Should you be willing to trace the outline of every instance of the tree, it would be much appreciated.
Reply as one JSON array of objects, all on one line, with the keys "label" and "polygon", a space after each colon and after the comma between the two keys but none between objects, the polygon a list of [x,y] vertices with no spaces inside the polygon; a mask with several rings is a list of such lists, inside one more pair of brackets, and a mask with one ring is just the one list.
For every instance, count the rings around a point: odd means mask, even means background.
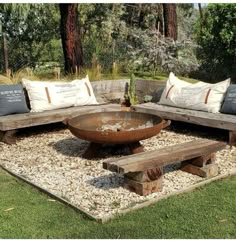
[{"label": "tree", "polygon": [[[23,67],[34,67],[42,62],[62,62],[63,54],[60,40],[59,27],[59,15],[58,6],[54,4],[2,4],[0,7],[0,21],[7,40],[9,69],[15,71]],[[3,69],[3,58],[0,58],[1,69]],[[0,46],[1,51],[2,53],[2,46]]]},{"label": "tree", "polygon": [[78,69],[84,66],[84,64],[83,53],[78,24],[78,4],[59,4],[61,19],[60,24],[60,28],[62,44],[65,62],[65,72],[68,73],[75,73],[77,68]]},{"label": "tree", "polygon": [[201,47],[198,53],[198,57],[201,60],[202,68],[206,73],[205,77],[211,80],[217,81],[218,80],[222,80],[222,78],[226,78],[231,77],[232,80],[236,81],[236,72],[235,68],[236,64],[236,27],[235,23],[236,15],[236,4],[227,4],[208,4],[203,13],[204,25],[201,25],[201,17],[199,20],[196,31],[196,35],[198,43]]},{"label": "tree", "polygon": [[163,8],[164,26],[164,32],[166,37],[169,37],[175,40],[177,40],[177,17],[176,8],[176,4],[170,4],[165,3],[163,4]]}]

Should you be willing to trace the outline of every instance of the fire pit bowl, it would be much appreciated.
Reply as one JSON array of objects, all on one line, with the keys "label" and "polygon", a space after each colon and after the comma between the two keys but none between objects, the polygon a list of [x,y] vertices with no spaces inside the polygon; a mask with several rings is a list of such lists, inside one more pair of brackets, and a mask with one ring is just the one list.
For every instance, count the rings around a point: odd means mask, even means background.
[{"label": "fire pit bowl", "polygon": [[63,123],[67,125],[68,129],[70,130],[73,135],[81,139],[89,141],[93,143],[108,144],[119,144],[134,143],[144,139],[146,139],[158,134],[162,129],[170,125],[170,121],[163,120],[162,118],[156,115],[144,113],[134,112],[117,111],[113,112],[106,112],[92,113],[78,116],[70,119],[66,119]]}]

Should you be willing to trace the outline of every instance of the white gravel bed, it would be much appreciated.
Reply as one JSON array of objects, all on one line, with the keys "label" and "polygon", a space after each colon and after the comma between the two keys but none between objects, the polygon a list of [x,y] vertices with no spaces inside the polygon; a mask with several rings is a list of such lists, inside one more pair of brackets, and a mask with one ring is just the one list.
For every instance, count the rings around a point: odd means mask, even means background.
[{"label": "white gravel bed", "polygon": [[[98,218],[102,218],[108,215],[117,213],[134,205],[158,197],[162,197],[175,191],[183,189],[204,180],[203,178],[178,170],[179,165],[177,164],[166,167],[164,177],[164,189],[160,192],[151,194],[145,197],[136,194],[127,190],[122,187],[123,177],[102,168],[102,161],[112,158],[117,158],[124,154],[125,150],[117,149],[116,151],[118,155],[114,155],[110,151],[114,149],[108,147],[103,149],[106,154],[102,159],[87,160],[81,157],[83,152],[88,147],[88,142],[76,138],[67,130],[58,130],[39,134],[26,136],[19,139],[15,145],[7,145],[0,142],[0,164],[10,170],[54,194],[65,199],[77,207],[81,207]],[[160,134],[156,136],[143,141],[142,142],[146,150],[152,150],[167,146],[185,142],[199,138],[207,138],[202,135],[197,136],[190,132],[183,131],[180,133],[176,133],[172,130],[162,130]],[[219,169],[219,174],[226,174],[236,170],[236,148],[227,146],[224,150],[217,152],[216,159]]]}]

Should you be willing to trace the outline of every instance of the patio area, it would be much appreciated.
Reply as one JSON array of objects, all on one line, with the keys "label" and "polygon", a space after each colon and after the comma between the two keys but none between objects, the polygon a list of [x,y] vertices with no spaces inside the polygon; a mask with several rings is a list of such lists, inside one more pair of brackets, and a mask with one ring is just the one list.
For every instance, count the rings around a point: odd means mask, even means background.
[{"label": "patio area", "polygon": [[[0,165],[19,176],[55,195],[65,200],[82,211],[101,222],[108,220],[118,213],[122,213],[151,204],[163,198],[189,190],[197,185],[204,184],[207,180],[198,176],[194,175],[178,170],[179,164],[170,165],[166,167],[164,171],[163,190],[146,196],[140,196],[123,188],[123,176],[103,169],[102,164],[103,161],[120,157],[127,154],[127,148],[113,148],[109,146],[105,147],[102,151],[102,157],[98,159],[88,159],[82,158],[83,151],[88,147],[89,143],[76,138],[69,131],[61,127],[57,128],[53,127],[42,128],[44,127],[19,133],[19,139],[16,145],[11,146],[0,143],[1,154]],[[222,131],[208,128],[190,126],[176,123],[164,130],[158,135],[140,142],[147,151],[158,149],[162,147],[181,143],[200,138],[204,138],[224,141]],[[216,154],[216,163],[218,164],[219,174],[216,178],[209,179],[209,181],[232,174],[236,172],[236,147],[232,147],[228,146]]]}]

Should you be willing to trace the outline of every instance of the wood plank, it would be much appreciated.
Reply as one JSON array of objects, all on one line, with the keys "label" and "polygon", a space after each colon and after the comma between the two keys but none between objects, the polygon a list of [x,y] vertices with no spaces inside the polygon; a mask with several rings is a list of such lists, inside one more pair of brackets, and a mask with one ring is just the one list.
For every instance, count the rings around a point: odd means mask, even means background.
[{"label": "wood plank", "polygon": [[[202,167],[208,164],[209,164],[215,163],[216,158],[216,154],[214,153],[209,153],[211,154],[201,156],[196,158],[191,159],[187,161],[185,161],[189,164],[191,164],[195,166]],[[183,165],[183,162],[182,163]]]},{"label": "wood plank", "polygon": [[92,85],[95,96],[97,97],[97,95],[101,95],[113,92],[123,92],[124,94],[126,84],[129,83],[129,79],[124,79],[120,80],[106,80],[96,81],[92,81],[91,84]]},{"label": "wood plank", "polygon": [[139,182],[125,177],[124,182],[124,187],[130,191],[131,191],[143,196],[151,194],[151,193],[161,191],[163,187],[163,176],[162,176],[157,180],[149,182]]},{"label": "wood plank", "polygon": [[164,88],[165,88],[166,81],[150,80],[143,80],[139,79],[135,81],[136,94],[137,96],[139,101],[142,102],[145,95],[149,95],[152,96],[152,101],[158,102],[159,101]]},{"label": "wood plank", "polygon": [[228,130],[236,131],[236,115],[223,114],[219,113],[210,113],[202,111],[191,110],[168,106],[161,105],[154,103],[143,103],[145,104],[133,105],[132,110],[145,113],[154,114],[158,115],[165,119],[169,119],[173,120],[186,122],[210,127],[218,128]]},{"label": "wood plank", "polygon": [[143,171],[152,168],[186,160],[201,156],[204,154],[206,155],[217,151],[222,149],[227,145],[222,142],[200,139],[180,144],[172,146],[165,147],[160,149],[146,152],[135,154],[127,157],[123,157],[116,160],[107,161],[103,162],[103,168],[120,173],[123,173]]},{"label": "wood plank", "polygon": [[55,110],[46,111],[40,112],[34,112],[4,116],[0,117],[0,130],[4,131],[9,130],[17,129],[21,128],[34,126],[53,123],[60,122],[67,118],[71,118],[81,114],[85,114],[94,112],[113,111],[119,111],[120,109],[120,105],[118,104],[107,104],[103,105],[98,105],[82,106],[72,107]]},{"label": "wood plank", "polygon": [[[138,158],[142,161],[145,157],[148,159],[156,158],[157,155],[161,157],[162,156],[167,154],[167,152],[176,152],[180,151],[180,148],[184,149],[188,148],[192,148],[194,145],[194,149],[198,148],[202,148],[202,146],[211,145],[222,146],[222,142],[214,141],[206,139],[198,139],[196,140],[195,140],[183,143],[182,144],[172,145],[155,150],[150,151],[146,152],[123,157],[116,159],[106,160],[108,161],[103,162],[103,167],[106,169],[111,168],[112,163],[113,164],[118,165],[122,165],[127,163],[131,164],[132,163],[136,163]],[[223,146],[225,146],[225,143],[223,143]],[[198,156],[202,156],[202,153],[201,155]]]},{"label": "wood plank", "polygon": [[130,172],[125,174],[124,176],[130,179],[140,182],[150,182],[156,180],[162,176],[163,174],[163,167],[155,167],[155,168],[144,170],[146,171],[138,172]]},{"label": "wood plank", "polygon": [[183,165],[181,168],[181,170],[192,174],[200,176],[204,178],[212,177],[217,176],[219,171],[218,170],[218,166],[215,162],[214,164],[209,164],[203,167],[200,167],[190,164]]}]

